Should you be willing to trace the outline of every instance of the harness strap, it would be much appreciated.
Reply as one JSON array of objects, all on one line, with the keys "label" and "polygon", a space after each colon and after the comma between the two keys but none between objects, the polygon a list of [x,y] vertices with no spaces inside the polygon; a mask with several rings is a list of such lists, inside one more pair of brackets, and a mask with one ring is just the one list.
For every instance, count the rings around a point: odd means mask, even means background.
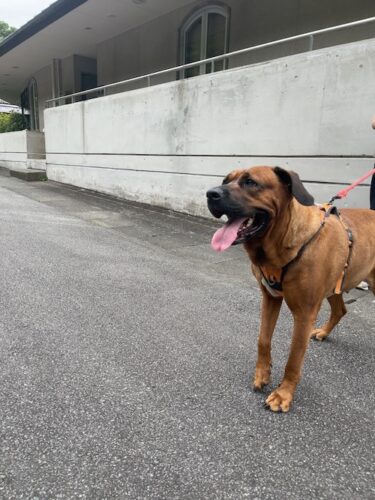
[{"label": "harness strap", "polygon": [[273,268],[269,266],[259,266],[259,269],[262,275],[262,283],[273,297],[283,297],[283,290],[282,283],[285,275],[290,266],[297,262],[302,256],[307,247],[314,241],[324,226],[327,219],[331,214],[337,216],[347,233],[349,245],[349,253],[347,261],[334,290],[334,294],[341,294],[343,290],[343,287],[347,271],[351,258],[353,243],[353,235],[351,230],[346,225],[342,219],[338,209],[329,203],[327,203],[320,206],[321,214],[321,223],[318,229],[308,241],[302,245],[297,254],[293,259],[281,268]]},{"label": "harness strap", "polygon": [[347,272],[351,259],[352,252],[354,240],[353,234],[350,228],[347,227],[341,216],[340,215],[339,219],[346,232],[348,237],[348,241],[349,251],[347,260],[343,270],[336,285],[334,292],[334,294],[338,294],[336,295],[342,294],[344,286],[344,284]]}]

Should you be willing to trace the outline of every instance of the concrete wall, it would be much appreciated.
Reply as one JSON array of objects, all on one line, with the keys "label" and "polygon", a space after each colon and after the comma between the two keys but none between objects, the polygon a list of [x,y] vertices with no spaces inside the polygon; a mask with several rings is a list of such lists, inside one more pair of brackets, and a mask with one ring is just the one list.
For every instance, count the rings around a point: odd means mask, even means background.
[{"label": "concrete wall", "polygon": [[0,167],[17,168],[26,168],[27,156],[27,135],[26,131],[21,131],[17,132],[0,133]]},{"label": "concrete wall", "polygon": [[27,156],[28,160],[45,160],[45,140],[44,133],[36,131],[26,131],[26,138]]},{"label": "concrete wall", "polygon": [[0,167],[4,167],[12,169],[17,168],[46,168],[45,163],[45,149],[44,134],[39,132],[24,130],[23,131],[4,133],[0,134]]},{"label": "concrete wall", "polygon": [[[375,94],[370,84],[375,79],[375,40],[370,40],[288,57],[270,62],[130,92],[47,110],[45,114],[46,130],[47,172],[50,179],[113,194],[122,197],[206,216],[205,195],[206,189],[221,182],[222,177],[233,168],[258,164],[278,165],[296,170],[319,201],[326,201],[342,187],[372,167],[375,150],[375,133],[371,130],[370,122],[375,109]],[[368,207],[368,186],[356,189],[345,204]]]}]

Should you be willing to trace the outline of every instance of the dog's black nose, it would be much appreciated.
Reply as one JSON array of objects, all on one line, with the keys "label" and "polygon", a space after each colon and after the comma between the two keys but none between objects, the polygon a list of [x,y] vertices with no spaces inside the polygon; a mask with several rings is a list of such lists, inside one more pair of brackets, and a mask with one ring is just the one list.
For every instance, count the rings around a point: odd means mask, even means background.
[{"label": "dog's black nose", "polygon": [[216,187],[207,191],[206,195],[208,199],[208,200],[212,200],[215,201],[220,200],[223,196],[224,193],[222,188],[220,187]]}]

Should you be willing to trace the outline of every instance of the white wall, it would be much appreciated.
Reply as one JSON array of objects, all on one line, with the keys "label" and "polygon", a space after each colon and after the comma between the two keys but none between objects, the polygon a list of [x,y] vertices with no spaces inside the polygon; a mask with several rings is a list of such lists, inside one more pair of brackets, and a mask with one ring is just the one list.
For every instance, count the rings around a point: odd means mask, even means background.
[{"label": "white wall", "polygon": [[4,133],[0,133],[0,167],[5,167],[10,169],[35,168],[46,168],[45,163],[45,151],[44,134],[36,131],[23,130],[23,131]]},{"label": "white wall", "polygon": [[21,131],[17,132],[0,133],[0,167],[15,168],[26,168],[27,156],[27,136],[26,131]]},{"label": "white wall", "polygon": [[27,151],[27,158],[37,160],[45,158],[45,144],[44,133],[36,131],[26,131]]},{"label": "white wall", "polygon": [[[47,166],[48,178],[198,215],[207,215],[204,196],[206,189],[221,182],[221,178],[233,168],[258,164],[278,165],[296,170],[319,201],[326,201],[342,187],[371,168],[375,149],[375,134],[369,125],[375,109],[375,93],[371,85],[375,77],[375,40],[370,40],[288,57],[270,62],[102,98],[52,109],[45,111]],[[368,186],[355,189],[347,202],[351,206],[368,206]]]}]

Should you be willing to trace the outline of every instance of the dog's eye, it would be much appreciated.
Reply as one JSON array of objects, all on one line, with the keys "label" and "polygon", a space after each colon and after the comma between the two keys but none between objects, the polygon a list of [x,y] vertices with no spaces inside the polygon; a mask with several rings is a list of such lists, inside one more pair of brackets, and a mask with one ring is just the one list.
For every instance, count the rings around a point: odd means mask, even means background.
[{"label": "dog's eye", "polygon": [[247,178],[244,182],[244,186],[249,187],[257,187],[258,185],[258,183],[251,178]]}]

